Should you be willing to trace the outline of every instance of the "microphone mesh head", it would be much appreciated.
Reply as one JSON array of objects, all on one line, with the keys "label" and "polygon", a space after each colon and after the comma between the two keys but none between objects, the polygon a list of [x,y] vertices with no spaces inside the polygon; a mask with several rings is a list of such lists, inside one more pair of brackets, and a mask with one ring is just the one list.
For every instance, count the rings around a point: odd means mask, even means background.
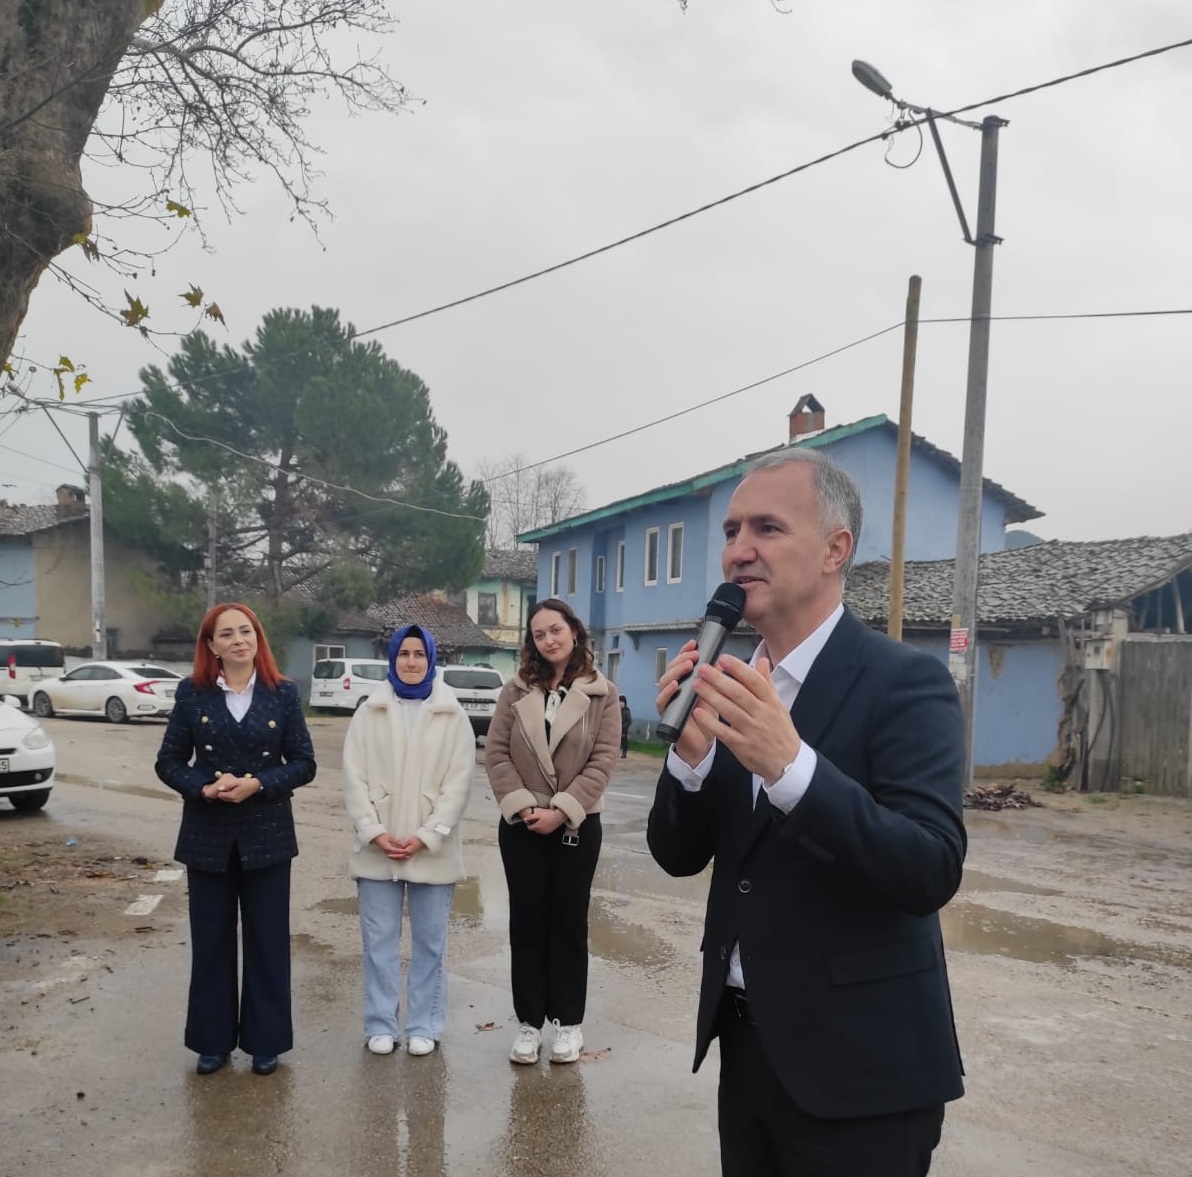
[{"label": "microphone mesh head", "polygon": [[726,581],[718,587],[707,606],[706,616],[717,621],[726,628],[732,630],[740,620],[746,598],[745,592],[739,585]]}]

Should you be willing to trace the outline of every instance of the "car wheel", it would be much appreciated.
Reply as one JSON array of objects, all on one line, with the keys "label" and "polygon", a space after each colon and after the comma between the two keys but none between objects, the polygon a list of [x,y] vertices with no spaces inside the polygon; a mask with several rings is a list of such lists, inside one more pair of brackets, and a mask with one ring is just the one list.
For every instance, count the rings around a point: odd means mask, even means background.
[{"label": "car wheel", "polygon": [[39,790],[10,794],[9,799],[17,811],[34,811],[43,808],[50,797],[50,789]]},{"label": "car wheel", "polygon": [[120,699],[115,697],[111,697],[106,701],[104,710],[105,716],[109,722],[119,724],[127,721],[128,716],[126,707]]},{"label": "car wheel", "polygon": [[34,695],[32,703],[32,709],[35,715],[40,718],[48,718],[53,716],[53,710],[51,702],[48,696],[43,692],[39,692]]}]

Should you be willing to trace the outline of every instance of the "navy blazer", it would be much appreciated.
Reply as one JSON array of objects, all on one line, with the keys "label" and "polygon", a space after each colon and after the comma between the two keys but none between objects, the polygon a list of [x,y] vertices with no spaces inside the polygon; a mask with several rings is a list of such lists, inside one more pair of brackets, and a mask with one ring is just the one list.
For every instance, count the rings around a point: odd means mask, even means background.
[{"label": "navy blazer", "polygon": [[817,767],[805,795],[787,816],[770,805],[763,792],[754,808],[751,775],[721,743],[702,789],[688,792],[664,768],[648,823],[648,843],[655,858],[670,875],[695,875],[714,862],[707,907],[695,1064],[697,1070],[714,1035],[733,945],[739,943],[750,1007],[763,1048],[786,1092],[804,1111],[822,1118],[860,1117],[926,1107],[959,1097],[963,1089],[938,913],[959,887],[966,844],[963,816],[964,736],[958,697],[947,670],[936,658],[866,628],[846,609],[799,691],[791,715],[800,736],[817,752]]},{"label": "navy blazer", "polygon": [[[160,779],[183,796],[184,810],[174,858],[188,866],[219,873],[227,869],[233,849],[246,870],[271,866],[295,857],[298,851],[291,804],[291,791],[313,779],[316,769],[313,746],[295,683],[283,679],[273,691],[257,679],[248,713],[238,723],[229,712],[221,687],[199,689],[189,677],[178,685],[175,702],[154,767]],[[203,799],[200,789],[215,780],[221,772],[258,777],[263,789],[239,804]]]}]

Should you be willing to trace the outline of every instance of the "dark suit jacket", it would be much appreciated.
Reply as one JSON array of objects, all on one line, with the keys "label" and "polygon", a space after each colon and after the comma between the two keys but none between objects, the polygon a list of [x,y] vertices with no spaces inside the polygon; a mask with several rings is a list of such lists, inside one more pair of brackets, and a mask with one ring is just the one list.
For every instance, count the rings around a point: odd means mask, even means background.
[{"label": "dark suit jacket", "polygon": [[706,917],[695,1065],[697,1070],[714,1035],[733,944],[739,942],[748,997],[761,1042],[788,1095],[806,1112],[822,1118],[859,1117],[924,1107],[959,1097],[963,1090],[938,914],[959,887],[966,842],[962,813],[964,742],[959,702],[947,669],[933,657],[867,629],[846,610],[799,692],[791,714],[797,730],[819,758],[810,787],[786,817],[762,796],[753,808],[751,776],[721,744],[701,791],[687,792],[664,768],[648,823],[648,843],[655,858],[670,875],[694,875],[714,860]]},{"label": "dark suit jacket", "polygon": [[[182,795],[185,807],[174,857],[183,864],[209,871],[225,871],[234,848],[245,869],[273,866],[298,854],[291,802],[291,791],[313,779],[316,769],[313,747],[295,683],[283,679],[273,691],[257,680],[248,712],[239,723],[230,715],[221,688],[200,689],[189,678],[180,683],[155,766],[159,779]],[[221,771],[258,777],[263,789],[240,804],[204,800],[200,789],[215,780]]]}]

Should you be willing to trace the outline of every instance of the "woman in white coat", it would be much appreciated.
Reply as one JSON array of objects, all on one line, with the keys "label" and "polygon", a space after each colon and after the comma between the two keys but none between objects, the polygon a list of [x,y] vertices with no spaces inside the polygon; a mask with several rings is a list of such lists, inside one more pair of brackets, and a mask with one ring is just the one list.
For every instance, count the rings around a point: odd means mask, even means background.
[{"label": "woman in white coat", "polygon": [[400,1035],[400,944],[403,902],[408,906],[411,940],[404,1027],[407,1052],[413,1055],[431,1054],[442,1035],[446,1014],[446,938],[454,885],[465,877],[460,824],[469,798],[475,761],[474,738],[470,723],[453,693],[435,675],[435,643],[429,631],[413,625],[397,629],[389,643],[389,678],[361,704],[350,723],[344,746],[343,781],[346,809],[356,831],[349,872],[356,879],[363,948],[364,1028],[368,1049],[375,1054],[391,1054]]}]

